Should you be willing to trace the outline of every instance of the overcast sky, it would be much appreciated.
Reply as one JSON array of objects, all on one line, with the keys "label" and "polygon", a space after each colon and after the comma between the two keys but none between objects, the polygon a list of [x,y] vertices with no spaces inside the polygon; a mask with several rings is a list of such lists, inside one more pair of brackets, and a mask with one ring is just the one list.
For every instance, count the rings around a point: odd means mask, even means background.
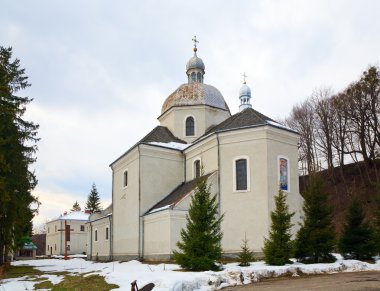
[{"label": "overcast sky", "polygon": [[318,87],[331,87],[336,93],[358,78],[369,65],[379,65],[380,51],[380,1],[235,1],[168,1],[89,1],[28,1],[2,0],[0,12],[0,46],[13,46],[14,56],[20,59],[32,85],[24,94],[35,99],[27,108],[26,118],[40,124],[38,161],[33,166],[39,181],[34,193],[41,200],[40,214],[34,220],[37,225],[70,209],[77,199],[82,208],[95,181],[105,208],[111,201],[111,171],[108,165],[156,126],[163,102],[179,85],[186,82],[185,67],[187,61],[192,55],[192,36],[198,35],[198,56],[202,58],[206,67],[205,82],[220,89],[233,114],[238,111],[238,93],[244,71],[248,76],[247,82],[252,90],[252,104],[255,109],[273,118],[283,118],[288,115],[293,105],[305,99]]}]

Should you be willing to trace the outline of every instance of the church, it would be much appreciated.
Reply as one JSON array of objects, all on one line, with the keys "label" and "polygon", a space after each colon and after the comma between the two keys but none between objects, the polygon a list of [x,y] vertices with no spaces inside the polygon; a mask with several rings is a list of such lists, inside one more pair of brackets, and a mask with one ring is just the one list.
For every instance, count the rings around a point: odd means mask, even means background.
[{"label": "church", "polygon": [[239,112],[232,115],[220,91],[213,86],[204,83],[205,67],[203,60],[197,56],[197,42],[195,38],[193,53],[186,66],[187,82],[179,86],[164,102],[158,117],[159,125],[153,129],[142,139],[111,163],[112,175],[112,204],[104,212],[91,214],[88,223],[87,257],[93,260],[129,260],[133,259],[164,260],[170,259],[177,242],[180,238],[180,230],[186,226],[186,216],[196,184],[196,180],[203,172],[211,188],[212,194],[217,196],[219,213],[225,215],[222,224],[223,238],[221,244],[224,256],[232,257],[241,251],[242,240],[246,237],[249,246],[259,257],[271,223],[270,213],[274,208],[274,197],[280,188],[287,193],[287,202],[291,211],[295,212],[292,232],[295,233],[302,218],[302,209],[303,199],[299,193],[298,170],[298,149],[299,133],[280,124],[251,107],[251,90],[244,81],[238,96],[240,100]]}]

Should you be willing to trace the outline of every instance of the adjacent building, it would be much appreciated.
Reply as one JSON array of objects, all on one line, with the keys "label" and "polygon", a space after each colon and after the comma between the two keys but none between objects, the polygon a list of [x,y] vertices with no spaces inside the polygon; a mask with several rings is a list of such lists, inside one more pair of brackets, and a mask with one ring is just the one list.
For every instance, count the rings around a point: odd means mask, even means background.
[{"label": "adjacent building", "polygon": [[75,211],[68,214],[61,215],[61,216],[47,223],[46,244],[46,255],[52,256],[53,255],[65,255],[65,226],[66,224],[67,247],[67,255],[78,254],[86,254],[87,248],[87,232],[85,226],[86,223],[90,214],[83,212],[79,211]]}]

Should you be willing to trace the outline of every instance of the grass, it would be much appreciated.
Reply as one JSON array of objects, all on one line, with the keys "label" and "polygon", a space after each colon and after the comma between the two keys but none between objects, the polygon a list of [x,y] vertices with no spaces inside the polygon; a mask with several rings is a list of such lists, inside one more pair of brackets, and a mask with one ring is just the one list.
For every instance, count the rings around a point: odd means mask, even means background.
[{"label": "grass", "polygon": [[5,279],[21,277],[26,276],[36,276],[43,275],[44,273],[30,266],[10,266],[10,267],[6,272],[1,275],[0,274],[0,279]]},{"label": "grass", "polygon": [[[93,290],[107,291],[119,287],[118,285],[114,284],[109,284],[105,281],[104,277],[98,275],[94,275],[85,277],[81,276],[73,276],[67,275],[69,276],[65,276],[64,280],[58,284],[47,288],[51,288],[53,291],[68,290],[82,291]],[[37,289],[37,286],[34,287]]]},{"label": "grass", "polygon": [[[61,290],[72,290],[81,291],[94,290],[107,291],[119,287],[118,285],[112,284],[108,284],[102,276],[98,275],[85,276],[85,274],[75,275],[70,275],[70,273],[65,271],[61,272],[43,272],[36,269],[30,266],[11,266],[6,272],[0,276],[0,280],[5,279],[17,278],[22,277],[27,277],[24,281],[32,281],[39,282],[34,285],[34,289],[48,289],[60,291]],[[59,284],[53,285],[51,281],[43,277],[45,275],[51,275],[64,276],[64,278]]]}]

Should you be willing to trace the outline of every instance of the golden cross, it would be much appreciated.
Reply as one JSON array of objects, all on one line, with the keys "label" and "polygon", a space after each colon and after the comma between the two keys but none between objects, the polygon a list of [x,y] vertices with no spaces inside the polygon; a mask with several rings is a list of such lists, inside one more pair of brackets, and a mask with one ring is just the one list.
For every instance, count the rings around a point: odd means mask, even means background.
[{"label": "golden cross", "polygon": [[246,78],[248,77],[245,73],[245,71],[243,75],[242,75],[244,79],[244,84],[246,84]]},{"label": "golden cross", "polygon": [[192,40],[194,43],[194,47],[196,50],[197,46],[197,42],[198,44],[199,42],[196,38],[196,37],[195,35],[192,39]]}]

